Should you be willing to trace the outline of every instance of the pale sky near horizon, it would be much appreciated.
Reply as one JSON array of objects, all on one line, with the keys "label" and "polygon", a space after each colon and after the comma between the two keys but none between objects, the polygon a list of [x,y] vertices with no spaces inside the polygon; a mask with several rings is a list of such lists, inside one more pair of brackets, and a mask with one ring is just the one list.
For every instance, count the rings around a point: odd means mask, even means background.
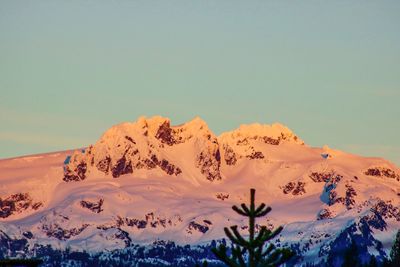
[{"label": "pale sky near horizon", "polygon": [[95,142],[104,131],[115,124],[126,121],[135,121],[140,115],[151,116],[157,114],[171,118],[173,124],[179,124],[199,115],[216,134],[236,128],[241,124],[255,122],[270,124],[274,122],[284,123],[311,146],[325,145],[361,155],[385,157],[400,166],[400,1],[149,1],[40,1],[0,0],[0,158],[61,150],[85,146]]}]

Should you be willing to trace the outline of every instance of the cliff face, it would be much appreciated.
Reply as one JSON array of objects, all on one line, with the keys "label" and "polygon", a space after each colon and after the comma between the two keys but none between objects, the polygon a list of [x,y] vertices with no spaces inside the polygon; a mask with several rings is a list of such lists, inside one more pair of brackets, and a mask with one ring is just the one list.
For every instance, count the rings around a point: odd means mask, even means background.
[{"label": "cliff face", "polygon": [[[126,123],[112,127],[93,145],[83,152],[79,151],[73,154],[70,161],[65,166],[64,181],[82,181],[93,168],[107,175],[110,174],[114,178],[143,169],[158,169],[168,175],[178,176],[184,168],[195,168],[210,181],[221,179],[220,168],[220,152],[217,138],[208,128],[204,121],[198,118],[180,126],[171,126],[168,118],[154,117],[149,119],[141,118],[136,123]],[[190,158],[194,165],[188,165],[183,158]]]}]

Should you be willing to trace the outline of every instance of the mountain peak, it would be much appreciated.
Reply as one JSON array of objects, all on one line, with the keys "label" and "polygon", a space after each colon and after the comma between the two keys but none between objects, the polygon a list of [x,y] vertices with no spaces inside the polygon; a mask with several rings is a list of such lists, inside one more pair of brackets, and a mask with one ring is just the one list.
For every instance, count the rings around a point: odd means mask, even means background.
[{"label": "mountain peak", "polygon": [[298,144],[304,144],[304,141],[300,139],[296,134],[287,127],[279,123],[275,123],[271,125],[266,124],[254,123],[252,124],[243,124],[238,128],[232,131],[221,134],[220,137],[222,139],[248,139],[246,138],[255,139],[265,139],[274,144],[278,144],[282,141],[286,141]]},{"label": "mountain peak", "polygon": [[146,129],[150,134],[154,136],[157,132],[161,125],[168,125],[169,128],[170,124],[170,119],[165,117],[159,116],[158,115],[156,116],[150,117],[148,118],[144,116],[140,117],[136,122],[134,122],[138,127],[142,129]]},{"label": "mountain peak", "polygon": [[204,126],[208,128],[208,126],[206,122],[201,118],[198,116],[195,117],[191,120],[183,124],[183,126],[192,127],[204,127]]},{"label": "mountain peak", "polygon": [[272,137],[277,137],[281,135],[281,133],[289,134],[293,134],[293,133],[290,129],[283,125],[279,123],[275,123],[271,125],[265,124],[255,123],[251,123],[253,124],[243,124],[238,128],[238,132],[239,134],[248,135],[258,135],[262,136],[264,135],[268,135]]},{"label": "mountain peak", "polygon": [[138,120],[134,122],[125,122],[115,125],[108,129],[105,132],[100,139],[100,141],[104,141],[108,139],[114,139],[120,136],[125,136],[125,135],[129,136],[134,135],[139,133],[147,135],[149,131],[150,132],[155,134],[161,125],[165,123],[169,125],[171,121],[167,118],[159,116],[155,116],[148,118],[144,116],[138,118]]},{"label": "mountain peak", "polygon": [[132,123],[123,123],[122,125],[128,124],[132,125],[136,125],[138,128],[147,129],[151,136],[156,136],[160,129],[160,128],[166,128],[178,131],[189,130],[193,130],[193,133],[203,129],[205,130],[209,130],[207,123],[204,120],[197,116],[191,120],[187,122],[181,124],[175,125],[171,125],[171,119],[157,115],[156,116],[148,117],[143,116],[139,117],[137,121]]}]

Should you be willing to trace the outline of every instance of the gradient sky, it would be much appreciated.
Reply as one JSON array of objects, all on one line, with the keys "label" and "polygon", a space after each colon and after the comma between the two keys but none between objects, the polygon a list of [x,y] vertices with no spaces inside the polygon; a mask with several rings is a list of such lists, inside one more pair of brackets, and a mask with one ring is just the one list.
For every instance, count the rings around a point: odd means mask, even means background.
[{"label": "gradient sky", "polygon": [[159,114],[171,118],[173,124],[179,124],[197,116],[202,117],[216,134],[236,128],[241,124],[254,122],[267,123],[280,122],[288,126],[311,146],[326,145],[361,155],[386,157],[400,166],[400,1],[152,1],[148,0],[140,1],[34,1],[0,1],[0,158],[74,148],[94,143],[105,130],[117,123],[136,120],[140,115],[149,116]]}]

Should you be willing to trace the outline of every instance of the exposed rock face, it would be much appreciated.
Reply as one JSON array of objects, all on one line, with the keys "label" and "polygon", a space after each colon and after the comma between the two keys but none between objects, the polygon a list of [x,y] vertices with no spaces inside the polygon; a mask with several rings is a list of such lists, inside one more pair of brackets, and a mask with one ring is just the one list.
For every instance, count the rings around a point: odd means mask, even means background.
[{"label": "exposed rock face", "polygon": [[134,219],[136,218],[131,219],[129,218],[125,218],[125,221],[124,219],[123,224],[127,224],[125,225],[132,227],[136,227],[138,229],[145,229],[147,225],[148,221],[140,219]]},{"label": "exposed rock face", "polygon": [[288,194],[290,193],[293,195],[298,196],[296,195],[301,195],[306,193],[305,188],[305,183],[301,181],[296,181],[298,182],[290,182],[284,186],[282,191],[283,191],[284,194]]},{"label": "exposed rock face", "polygon": [[220,158],[220,152],[218,148],[213,151],[207,150],[209,151],[202,151],[197,158],[197,162],[196,167],[200,169],[201,172],[207,179],[208,180],[212,181],[217,180],[221,180],[220,167],[221,163]]},{"label": "exposed rock face", "polygon": [[355,203],[354,197],[358,195],[357,194],[353,187],[349,184],[346,184],[346,195],[344,201],[345,205],[347,209],[352,209],[354,207]]},{"label": "exposed rock face", "polygon": [[317,216],[317,220],[321,220],[333,218],[333,214],[332,213],[329,209],[325,208],[321,210]]},{"label": "exposed rock face", "polygon": [[294,182],[290,182],[284,186],[283,189],[283,193],[286,194],[290,193],[295,187],[296,185]]},{"label": "exposed rock face", "polygon": [[171,146],[176,143],[176,142],[173,135],[172,134],[172,130],[170,127],[170,123],[167,121],[165,121],[159,128],[157,132],[156,137],[157,139],[161,140],[161,142]]},{"label": "exposed rock face", "polygon": [[317,172],[313,172],[308,176],[315,182],[326,182],[331,178],[332,174],[333,173],[325,173]]},{"label": "exposed rock face", "polygon": [[87,168],[88,167],[87,158],[85,154],[85,150],[76,150],[71,156],[67,157],[67,158],[64,163],[64,176],[63,180],[67,182],[74,181],[80,181],[85,179],[86,178]]},{"label": "exposed rock face", "polygon": [[180,137],[179,133],[182,132],[177,129],[173,129],[170,127],[170,123],[169,121],[165,121],[158,129],[157,133],[155,137],[161,141],[161,142],[170,146],[181,143],[185,142],[185,140],[181,135]]},{"label": "exposed rock face", "polygon": [[217,193],[216,196],[216,198],[221,200],[224,201],[224,200],[229,198],[230,195],[228,193],[224,193],[220,192],[222,193]]},{"label": "exposed rock face", "polygon": [[208,220],[203,220],[203,222],[199,223],[195,221],[191,221],[188,226],[186,230],[186,231],[188,234],[192,234],[194,230],[204,234],[205,233],[209,230],[209,226],[213,224]]},{"label": "exposed rock face", "polygon": [[80,203],[81,206],[90,210],[95,213],[101,213],[99,212],[103,211],[102,206],[104,202],[104,198],[103,200],[102,198],[95,202],[94,202],[86,200],[82,200]]},{"label": "exposed rock face", "polygon": [[156,155],[152,155],[151,158],[151,162],[147,162],[147,166],[151,167],[150,168],[154,166],[159,166],[163,171],[169,175],[177,175],[181,173],[182,173],[181,169],[170,163],[167,160],[163,159],[161,161],[159,160],[158,159]]},{"label": "exposed rock face", "polygon": [[311,172],[309,175],[309,176],[313,181],[318,183],[325,182],[329,182],[332,184],[337,184],[343,177],[342,175],[338,174],[337,174],[332,170],[333,171],[323,172]]},{"label": "exposed rock face", "polygon": [[111,239],[117,239],[122,240],[125,244],[126,247],[130,246],[132,241],[129,235],[129,233],[119,228],[115,228],[111,235],[107,238],[110,240]]},{"label": "exposed rock face", "polygon": [[264,154],[260,151],[255,151],[253,152],[249,155],[247,155],[248,158],[253,159],[262,159],[264,158]]},{"label": "exposed rock face", "polygon": [[121,158],[120,158],[112,168],[111,171],[112,171],[112,175],[115,179],[116,178],[122,175],[131,173],[133,172],[132,165],[130,160],[127,160],[126,156],[125,155]]},{"label": "exposed rock face", "polygon": [[65,226],[68,225],[69,217],[65,216],[59,214],[54,216],[55,220],[48,220],[45,216],[42,220],[41,229],[48,237],[52,237],[56,238],[60,240],[65,240],[77,235],[78,235],[83,231],[90,225],[88,224],[83,224],[78,227],[71,227],[69,228]]},{"label": "exposed rock face", "polygon": [[380,214],[375,212],[371,212],[370,214],[363,216],[360,220],[360,222],[365,224],[372,228],[382,231],[386,230],[387,228],[387,224],[386,222]]},{"label": "exposed rock face", "polygon": [[80,227],[77,228],[65,229],[62,228],[56,224],[52,225],[45,225],[42,229],[46,234],[49,237],[54,237],[60,240],[65,240],[77,235],[78,235],[85,229],[90,225],[86,224],[85,224]]},{"label": "exposed rock face", "polygon": [[276,139],[269,137],[266,136],[262,137],[262,138],[264,142],[264,143],[272,145],[279,145],[281,141],[281,137],[279,137]]},{"label": "exposed rock face", "polygon": [[[268,136],[259,136],[255,135],[257,136],[246,137],[237,141],[236,144],[239,146],[243,146],[248,145],[250,140],[257,141],[267,144],[272,145],[278,145],[281,143],[282,137],[280,136],[276,138],[272,138]],[[296,138],[295,140],[297,140]]]},{"label": "exposed rock face", "polygon": [[335,190],[331,190],[330,192],[329,190],[329,198],[328,205],[331,206],[337,203],[343,203],[343,199],[341,198],[336,197],[338,196],[337,192]]},{"label": "exposed rock face", "polygon": [[371,168],[368,168],[364,173],[365,175],[379,177],[385,177],[395,179],[398,181],[400,181],[400,175],[398,174],[393,170],[389,168],[381,167],[375,167]]},{"label": "exposed rock face", "polygon": [[19,213],[28,209],[31,208],[35,210],[42,206],[42,202],[34,202],[28,193],[18,193],[5,197],[7,198],[0,198],[0,218],[6,218],[16,213]]},{"label": "exposed rock face", "polygon": [[98,162],[96,166],[98,170],[104,172],[106,174],[108,174],[110,169],[111,160],[110,156],[106,156],[106,157]]},{"label": "exposed rock face", "polygon": [[71,169],[72,163],[71,165],[67,165],[64,170],[64,176],[63,180],[67,182],[73,181],[77,181],[84,180],[86,177],[87,165],[85,161],[81,161],[74,167],[76,168]]},{"label": "exposed rock face", "polygon": [[131,236],[130,238],[129,233],[121,229],[119,226],[115,225],[102,225],[95,227],[98,229],[103,231],[100,234],[101,237],[107,239],[105,240],[117,241],[121,241],[124,243],[125,247],[127,247],[131,245],[132,241]]},{"label": "exposed rock face", "polygon": [[397,221],[400,221],[400,207],[397,207],[392,204],[391,201],[386,201],[379,199],[378,200],[376,204],[374,204],[374,205],[371,209],[372,212],[381,216],[381,217],[385,219],[389,219],[393,218]]},{"label": "exposed rock face", "polygon": [[128,218],[118,217],[117,221],[116,223],[117,227],[123,226],[123,225],[136,228],[139,230],[142,229],[146,229],[147,227],[154,228],[160,228],[158,227],[165,228],[175,226],[183,222],[181,217],[177,215],[170,218],[161,215],[157,215],[153,212],[149,212],[143,217],[145,218]]},{"label": "exposed rock face", "polygon": [[224,143],[223,148],[225,161],[227,165],[235,165],[237,161],[236,155],[234,151],[229,145],[225,144]]}]

